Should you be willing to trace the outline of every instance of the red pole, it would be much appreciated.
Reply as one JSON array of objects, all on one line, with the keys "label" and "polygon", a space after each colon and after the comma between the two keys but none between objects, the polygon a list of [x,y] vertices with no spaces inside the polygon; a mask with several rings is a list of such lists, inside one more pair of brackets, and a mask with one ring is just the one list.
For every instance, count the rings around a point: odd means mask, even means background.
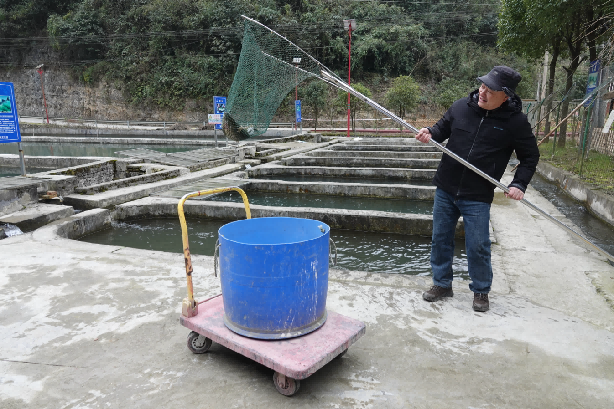
[{"label": "red pole", "polygon": [[44,90],[43,79],[43,72],[42,68],[41,68],[37,70],[40,75],[41,79],[42,94],[44,103],[47,121],[47,124],[49,124],[49,119],[48,114],[47,107]]},{"label": "red pole", "polygon": [[[298,99],[298,70],[295,70],[294,71],[294,131],[298,130],[298,124],[296,121],[296,102]],[[298,69],[298,65],[297,63],[296,68]]]},{"label": "red pole", "polygon": [[[351,83],[350,77],[351,69],[351,38],[352,28],[350,23],[348,33],[349,31],[349,44],[348,65],[348,85],[352,84]],[[350,94],[348,91],[348,99],[347,106],[348,118],[347,137],[350,137]]]}]

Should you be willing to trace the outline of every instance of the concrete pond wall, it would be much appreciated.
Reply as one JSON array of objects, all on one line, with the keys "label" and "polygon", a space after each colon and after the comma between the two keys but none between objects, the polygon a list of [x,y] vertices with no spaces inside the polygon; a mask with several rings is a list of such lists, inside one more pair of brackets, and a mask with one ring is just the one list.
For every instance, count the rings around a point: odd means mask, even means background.
[{"label": "concrete pond wall", "polygon": [[614,227],[614,197],[599,191],[592,188],[583,181],[577,175],[557,168],[547,163],[538,163],[538,172],[547,179],[557,184],[570,195],[579,201],[593,214],[605,222]]}]

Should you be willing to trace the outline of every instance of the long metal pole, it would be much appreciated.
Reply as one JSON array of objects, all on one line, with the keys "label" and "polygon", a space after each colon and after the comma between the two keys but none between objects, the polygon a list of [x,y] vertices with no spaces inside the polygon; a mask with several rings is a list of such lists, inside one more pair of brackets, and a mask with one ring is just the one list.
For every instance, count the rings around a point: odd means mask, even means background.
[{"label": "long metal pole", "polygon": [[[321,69],[319,78],[339,89],[344,90],[352,94],[375,109],[388,116],[396,122],[405,127],[417,133],[419,130],[391,112],[354,89],[350,85],[344,82],[320,63],[293,43],[269,28],[254,20],[241,16],[258,24],[291,44],[315,62]],[[541,214],[549,220],[575,235],[614,263],[614,256],[599,247],[583,236],[523,198],[521,202],[535,211]],[[504,185],[438,143],[431,139],[430,143],[434,145],[439,150],[448,155],[504,191],[509,194],[509,189]]]},{"label": "long metal pole", "polygon": [[[419,130],[391,112],[336,78],[332,75],[325,71],[320,72],[325,81],[343,90],[350,92],[355,96],[377,110],[388,116],[396,122],[405,127],[417,133]],[[550,215],[524,198],[520,202],[542,215],[554,223],[573,234],[592,247],[611,261],[614,262],[614,256],[599,247],[582,235]],[[502,190],[506,193],[510,193],[508,187],[484,172],[432,139],[430,139],[430,143],[434,145],[437,149],[450,156],[466,167],[470,169]]]}]

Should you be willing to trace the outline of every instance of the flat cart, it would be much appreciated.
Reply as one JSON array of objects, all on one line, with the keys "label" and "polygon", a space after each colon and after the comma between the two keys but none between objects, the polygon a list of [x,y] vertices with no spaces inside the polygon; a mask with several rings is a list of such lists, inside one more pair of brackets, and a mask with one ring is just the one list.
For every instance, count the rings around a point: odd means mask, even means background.
[{"label": "flat cart", "polygon": [[247,219],[251,217],[248,200],[244,192],[238,187],[222,188],[186,194],[179,202],[178,211],[182,229],[182,237],[188,286],[188,296],[183,302],[180,323],[193,331],[188,335],[187,346],[192,352],[198,354],[207,352],[214,341],[275,371],[273,377],[274,384],[278,392],[289,397],[299,390],[301,380],[307,378],[336,357],[343,355],[353,343],[357,341],[365,332],[365,323],[328,310],[327,321],[317,330],[298,337],[278,340],[267,340],[251,338],[237,334],[226,327],[223,320],[224,312],[223,298],[221,294],[199,303],[193,298],[192,267],[187,234],[187,226],[183,210],[183,204],[188,198],[207,194],[218,193],[234,190],[240,193],[245,204]]}]

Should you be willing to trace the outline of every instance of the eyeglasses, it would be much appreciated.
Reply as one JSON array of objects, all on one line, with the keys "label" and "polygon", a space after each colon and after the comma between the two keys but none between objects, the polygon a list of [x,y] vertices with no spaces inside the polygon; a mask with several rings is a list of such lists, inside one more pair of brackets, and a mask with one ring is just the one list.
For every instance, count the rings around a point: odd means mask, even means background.
[{"label": "eyeglasses", "polygon": [[492,95],[500,91],[496,91],[492,90],[483,83],[482,84],[479,88],[479,91],[482,92],[483,92],[489,95]]},{"label": "eyeglasses", "polygon": [[507,96],[511,96],[514,94],[513,93],[510,89],[506,87],[502,87],[502,91],[495,91],[491,89],[483,83],[482,83],[478,91],[483,92],[489,95],[492,95],[498,92],[504,92]]}]

